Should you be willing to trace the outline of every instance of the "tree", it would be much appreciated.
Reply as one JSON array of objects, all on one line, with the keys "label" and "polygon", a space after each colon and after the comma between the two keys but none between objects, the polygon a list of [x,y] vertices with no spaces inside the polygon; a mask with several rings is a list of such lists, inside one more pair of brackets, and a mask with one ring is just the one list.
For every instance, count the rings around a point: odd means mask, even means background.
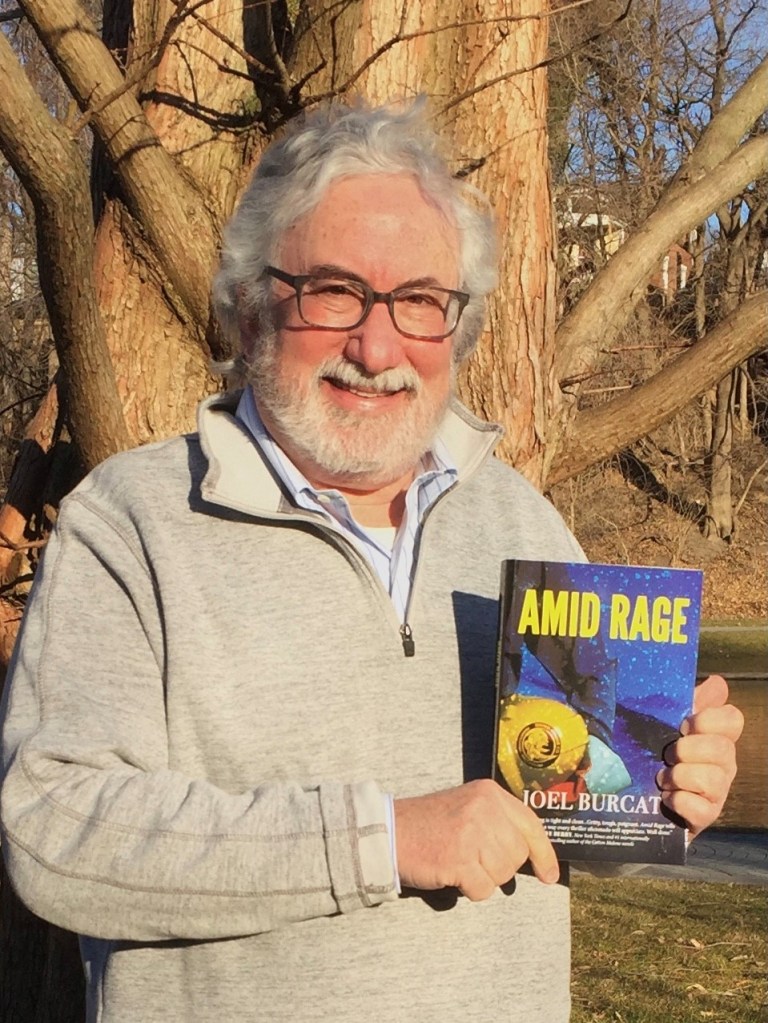
[{"label": "tree", "polygon": [[[361,93],[375,102],[424,90],[433,97],[434,116],[456,157],[456,172],[492,196],[503,229],[502,286],[489,304],[489,327],[460,384],[463,396],[479,413],[508,426],[502,453],[541,487],[617,450],[616,442],[600,432],[599,410],[587,417],[577,406],[578,383],[595,359],[596,340],[608,344],[643,294],[645,281],[665,247],[766,172],[766,139],[743,140],[761,112],[768,65],[759,68],[712,122],[674,179],[660,192],[656,207],[557,328],[555,254],[547,152],[547,35],[551,16],[542,1],[461,0],[430,7],[406,0],[369,4],[359,0],[261,0],[240,5],[213,0],[105,0],[101,34],[81,0],[20,0],[21,17],[42,44],[74,104],[64,117],[33,85],[27,67],[14,50],[18,22],[6,16],[0,39],[0,147],[34,208],[38,268],[61,370],[21,447],[0,516],[0,568],[9,598],[20,556],[34,552],[54,513],[41,496],[69,454],[59,494],[81,473],[113,451],[188,428],[197,398],[217,387],[208,370],[210,358],[228,354],[211,316],[208,289],[222,226],[263,146],[288,118],[324,100]],[[748,304],[736,309],[728,336],[712,335],[708,352],[691,350],[681,386],[664,401],[667,415],[746,358],[759,344]],[[639,392],[629,398],[630,441],[653,427],[660,410]],[[584,28],[587,41],[608,31],[624,12],[604,4]],[[19,1018],[32,1019],[49,1003],[44,987],[34,986]],[[19,618],[18,602],[1,600],[9,637]],[[89,180],[81,141],[93,135],[93,164]]]},{"label": "tree", "polygon": [[[645,285],[653,262],[660,265],[664,249],[647,240],[648,228],[668,222],[668,246],[687,236],[693,270],[687,288],[696,298],[694,316],[682,301],[653,319],[655,335],[668,334],[671,321],[678,339],[698,340],[728,318],[728,328],[712,336],[721,338],[743,328],[760,339],[760,301],[751,304],[741,325],[729,316],[760,288],[754,269],[760,265],[765,210],[762,195],[765,186],[751,179],[720,208],[719,257],[704,248],[712,238],[711,217],[715,207],[707,208],[700,223],[683,226],[676,217],[692,181],[705,175],[714,184],[713,169],[737,158],[737,145],[753,136],[764,150],[766,142],[760,122],[768,73],[753,42],[761,14],[757,3],[737,1],[694,0],[675,6],[637,0],[613,34],[592,40],[587,48],[565,54],[555,73],[555,96],[560,98],[560,157],[554,168],[561,204],[577,190],[589,194],[592,209],[634,234],[609,271],[599,275],[591,297],[610,294],[623,270],[644,247],[647,258],[640,284]],[[601,409],[585,408],[579,420],[587,435],[579,453],[568,441],[557,457],[549,482],[555,482],[593,460],[596,451],[615,452],[632,441],[638,412],[647,429],[669,417],[670,401],[658,405],[659,387],[637,388]],[[701,511],[713,523],[713,501],[717,501],[724,521],[731,513],[730,490],[716,483],[731,467],[722,444],[709,460],[720,469],[710,473],[710,507]],[[684,369],[699,386],[698,368],[710,354],[709,344],[682,356],[678,367],[668,369],[668,384]],[[567,315],[559,336],[567,341],[573,322],[584,324],[591,305],[588,299]],[[713,283],[718,262],[730,266],[731,284]],[[567,47],[575,27],[566,21],[557,39],[561,51]],[[596,245],[589,262],[598,268],[606,263],[608,254]],[[656,414],[648,421],[641,408],[652,395]],[[618,338],[631,320],[623,316],[612,333]],[[716,416],[725,440],[729,416]],[[727,367],[717,358],[710,364],[722,377]],[[710,374],[710,387],[731,389]],[[648,321],[636,329],[650,341]],[[572,227],[563,239],[567,249],[574,235]],[[571,290],[580,288],[584,274],[576,276]],[[730,233],[722,227],[723,214],[728,218]],[[626,298],[620,284],[616,294],[621,302]],[[595,373],[595,357],[584,371]],[[567,139],[562,127],[569,118]]]}]

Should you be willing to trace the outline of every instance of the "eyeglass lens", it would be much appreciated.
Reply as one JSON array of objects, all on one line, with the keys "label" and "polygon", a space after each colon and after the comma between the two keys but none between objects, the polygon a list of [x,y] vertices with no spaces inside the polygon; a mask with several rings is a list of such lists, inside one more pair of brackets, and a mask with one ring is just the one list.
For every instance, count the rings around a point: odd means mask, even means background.
[{"label": "eyeglass lens", "polygon": [[[421,338],[438,338],[451,333],[455,328],[461,309],[458,299],[447,290],[425,287],[403,288],[395,289],[389,306],[396,328],[402,333]],[[365,289],[355,281],[335,278],[311,278],[304,283],[299,296],[299,314],[309,325],[339,329],[348,329],[359,324],[364,315],[368,301]]]}]

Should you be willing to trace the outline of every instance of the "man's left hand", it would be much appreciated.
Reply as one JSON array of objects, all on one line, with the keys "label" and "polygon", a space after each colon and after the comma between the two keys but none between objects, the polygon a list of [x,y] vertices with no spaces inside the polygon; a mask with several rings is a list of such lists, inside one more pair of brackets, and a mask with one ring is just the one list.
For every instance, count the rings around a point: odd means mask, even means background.
[{"label": "man's left hand", "polygon": [[728,702],[728,685],[721,676],[711,676],[696,687],[692,715],[684,720],[681,726],[681,737],[665,751],[665,760],[668,766],[658,772],[656,780],[661,791],[663,804],[686,823],[692,839],[714,822],[720,814],[736,773],[735,745],[743,729],[744,719],[740,710]]}]

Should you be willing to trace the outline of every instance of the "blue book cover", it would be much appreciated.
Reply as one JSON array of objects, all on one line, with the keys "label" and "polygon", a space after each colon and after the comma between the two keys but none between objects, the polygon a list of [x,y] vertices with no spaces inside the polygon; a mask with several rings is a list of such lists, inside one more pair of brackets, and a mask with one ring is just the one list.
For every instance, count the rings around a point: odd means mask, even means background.
[{"label": "blue book cover", "polygon": [[696,670],[702,582],[702,572],[677,569],[582,563],[504,561],[502,569],[497,675],[495,779],[539,814],[560,858],[570,860],[684,864],[686,853],[686,830],[666,815],[655,780],[666,746],[678,737],[681,721],[691,712]]}]

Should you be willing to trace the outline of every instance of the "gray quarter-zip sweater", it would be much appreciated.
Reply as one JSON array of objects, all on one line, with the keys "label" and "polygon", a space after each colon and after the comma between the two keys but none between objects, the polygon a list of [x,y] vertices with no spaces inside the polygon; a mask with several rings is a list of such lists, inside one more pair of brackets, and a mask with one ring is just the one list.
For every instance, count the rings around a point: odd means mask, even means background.
[{"label": "gray quarter-zip sweater", "polygon": [[221,1021],[429,1023],[565,1023],[569,1014],[568,890],[520,873],[512,887],[479,904],[452,893],[395,893],[383,792],[402,798],[440,790],[489,773],[492,755],[493,685],[500,561],[512,557],[580,560],[584,557],[554,509],[519,476],[490,456],[499,433],[455,404],[440,431],[459,468],[458,483],[435,504],[425,522],[407,617],[416,653],[406,658],[394,606],[366,561],[339,532],[288,503],[247,433],[233,417],[233,399],[219,396],[201,406],[199,433],[116,456],[97,469],[64,502],[26,612],[4,707],[2,815],[4,850],[14,885],[34,913],[80,934],[87,976],[89,1023],[211,1023]]}]

